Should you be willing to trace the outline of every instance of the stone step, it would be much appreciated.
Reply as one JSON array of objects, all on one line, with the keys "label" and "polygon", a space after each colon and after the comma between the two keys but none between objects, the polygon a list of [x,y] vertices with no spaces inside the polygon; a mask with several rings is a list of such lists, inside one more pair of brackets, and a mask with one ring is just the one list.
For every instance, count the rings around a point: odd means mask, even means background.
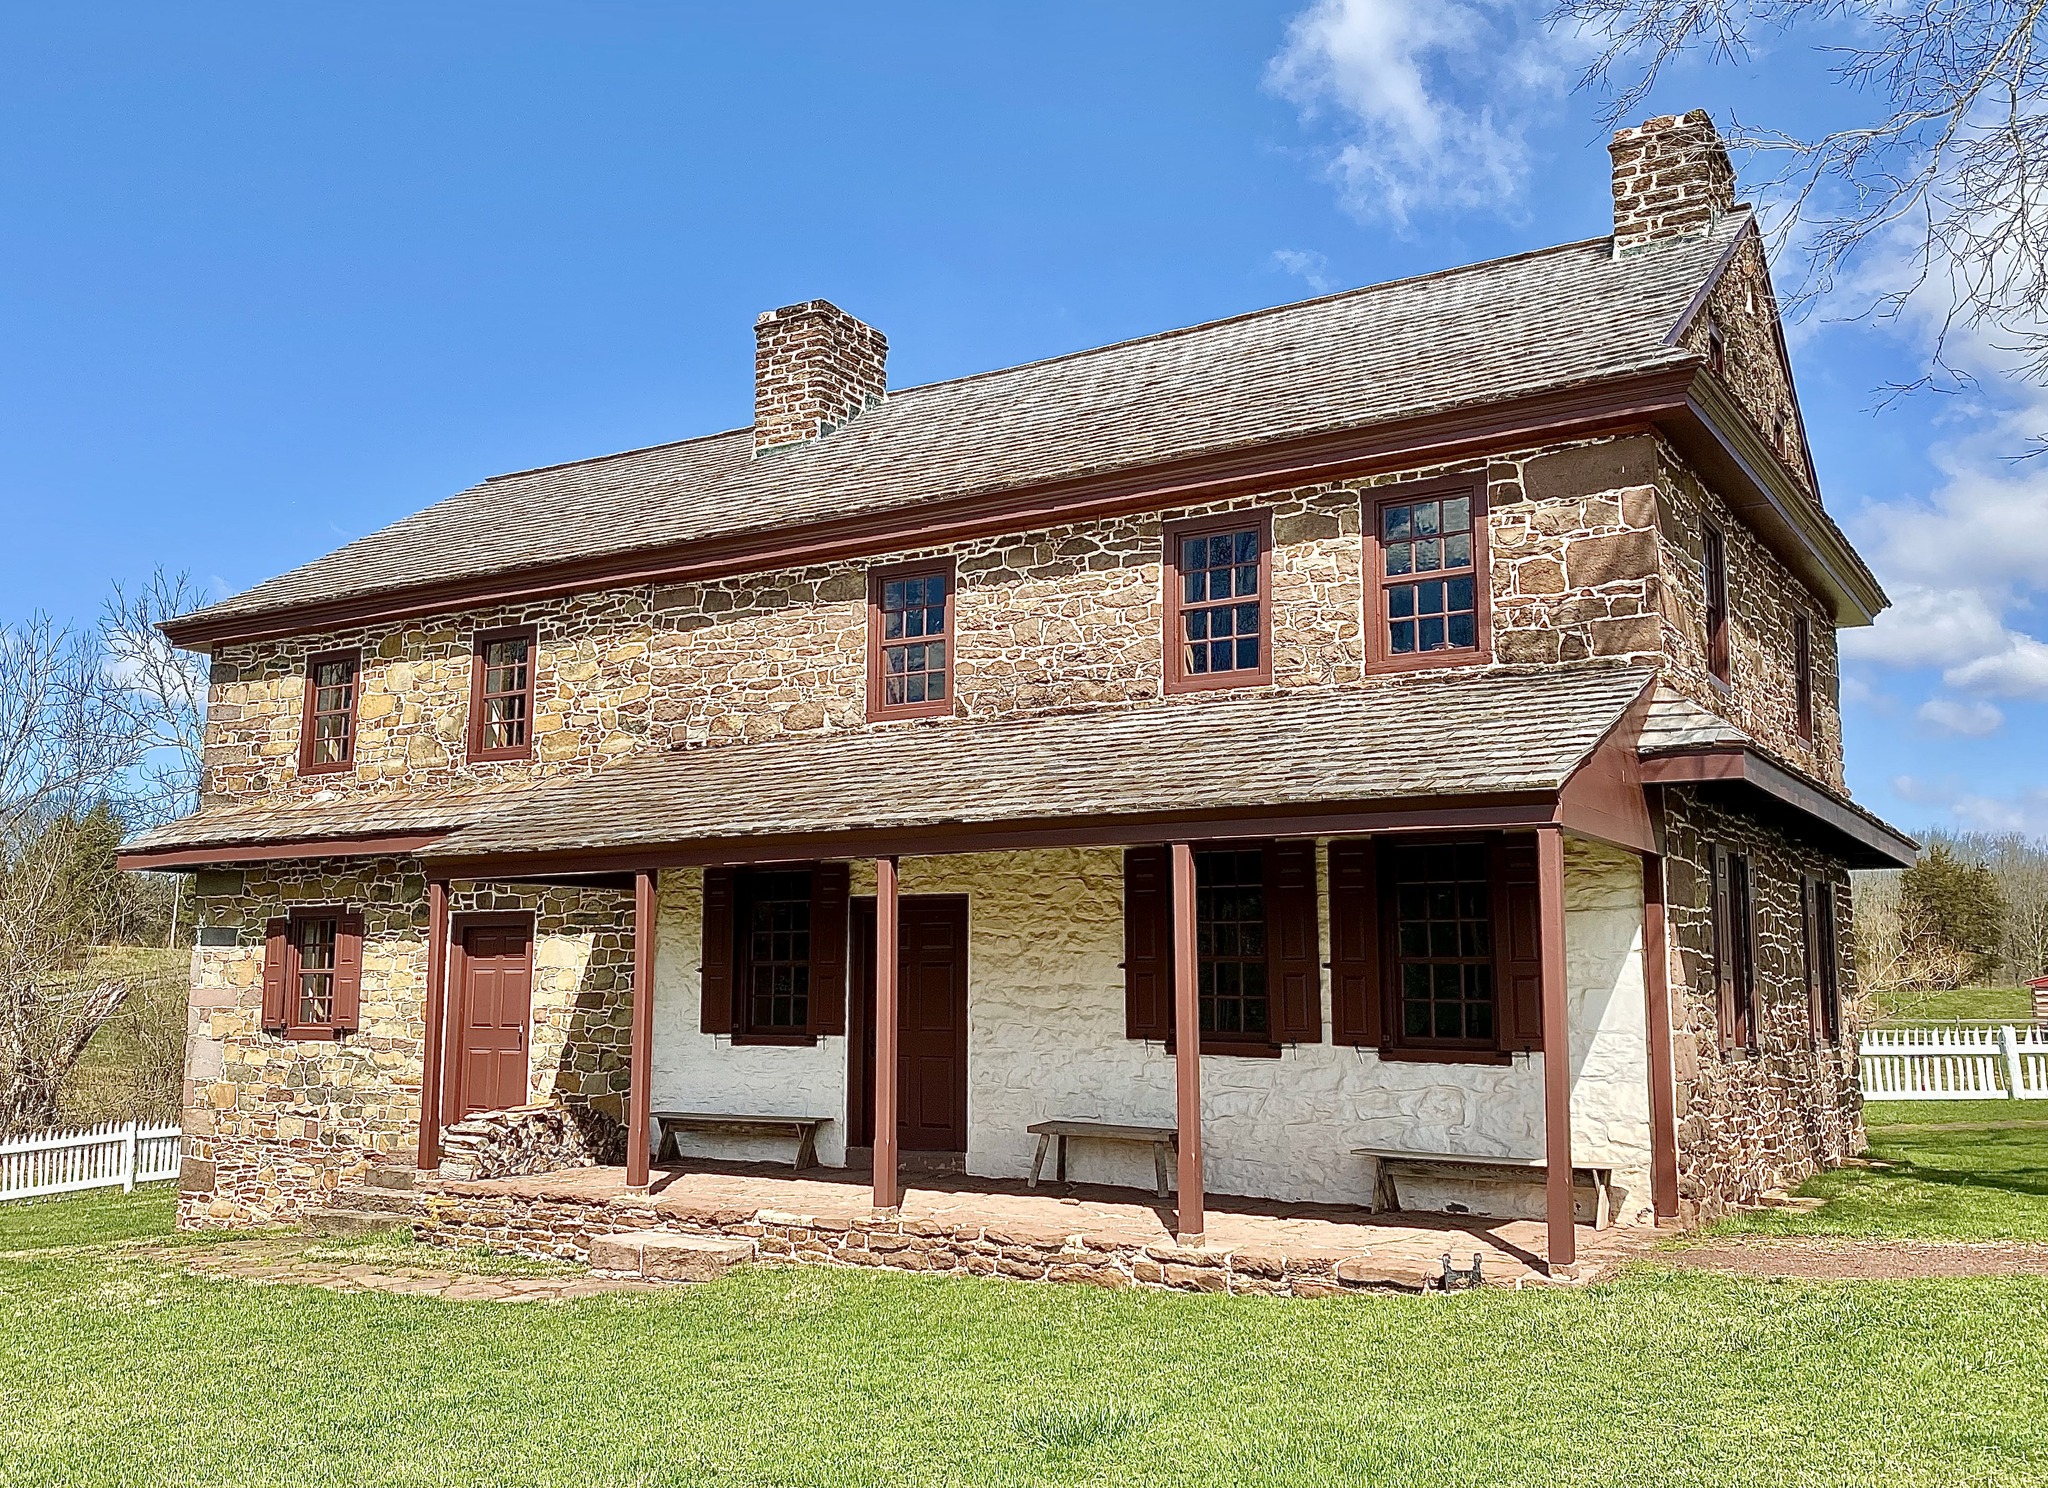
[{"label": "stone step", "polygon": [[415,1187],[416,1169],[411,1167],[385,1166],[372,1166],[364,1171],[358,1181],[364,1187],[394,1191],[409,1191]]},{"label": "stone step", "polygon": [[713,1280],[754,1257],[754,1242],[744,1238],[689,1235],[660,1231],[630,1231],[592,1237],[588,1259],[592,1269],[655,1280],[694,1282]]},{"label": "stone step", "polygon": [[418,1209],[418,1195],[408,1190],[397,1190],[351,1184],[342,1186],[335,1191],[333,1207],[384,1213],[396,1216],[412,1216]]},{"label": "stone step", "polygon": [[311,1236],[350,1236],[387,1233],[404,1222],[403,1217],[386,1211],[336,1207],[308,1209],[301,1214],[301,1233]]}]

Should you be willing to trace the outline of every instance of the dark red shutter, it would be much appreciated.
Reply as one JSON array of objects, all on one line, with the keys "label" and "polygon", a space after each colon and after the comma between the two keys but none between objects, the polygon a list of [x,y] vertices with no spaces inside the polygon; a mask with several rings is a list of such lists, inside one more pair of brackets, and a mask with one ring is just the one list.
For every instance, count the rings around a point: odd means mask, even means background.
[{"label": "dark red shutter", "polygon": [[1171,851],[1165,844],[1128,848],[1125,853],[1124,962],[1128,1039],[1164,1042],[1170,1036],[1172,1000]]},{"label": "dark red shutter", "polygon": [[733,948],[735,872],[732,868],[716,867],[705,869],[701,972],[701,1032],[716,1034],[731,1034],[734,1026],[733,992],[734,986]]},{"label": "dark red shutter", "polygon": [[360,1028],[360,1005],[364,919],[360,913],[344,912],[338,915],[336,926],[332,1027],[336,1034],[355,1032]]},{"label": "dark red shutter", "polygon": [[1332,1042],[1342,1045],[1377,1047],[1382,1043],[1378,903],[1374,843],[1368,840],[1333,842],[1328,849],[1331,938],[1332,1000]]},{"label": "dark red shutter", "polygon": [[1809,1031],[1813,1042],[1818,1043],[1823,1036],[1823,1023],[1817,971],[1816,942],[1816,909],[1819,887],[1818,882],[1802,874],[1799,881],[1802,965],[1809,1012]]},{"label": "dark red shutter", "polygon": [[1269,844],[1264,853],[1264,868],[1269,974],[1274,1042],[1283,1044],[1316,1043],[1322,1040],[1320,950],[1314,843],[1304,841]]},{"label": "dark red shutter", "polygon": [[1499,983],[1498,1010],[1502,1048],[1510,1050],[1541,1050],[1543,1043],[1541,914],[1535,841],[1525,837],[1502,838],[1495,851],[1496,895],[1495,954]]},{"label": "dark red shutter", "polygon": [[1717,1036],[1722,1051],[1733,1047],[1735,1023],[1735,974],[1731,925],[1728,855],[1717,845],[1709,848],[1712,953],[1717,1000]]},{"label": "dark red shutter", "polygon": [[289,921],[284,918],[273,918],[266,923],[262,991],[262,1028],[266,1033],[282,1034],[286,1021],[286,985],[289,957]]},{"label": "dark red shutter", "polygon": [[849,866],[844,863],[824,862],[814,866],[812,875],[809,1031],[820,1035],[843,1035],[846,1029],[849,881]]}]

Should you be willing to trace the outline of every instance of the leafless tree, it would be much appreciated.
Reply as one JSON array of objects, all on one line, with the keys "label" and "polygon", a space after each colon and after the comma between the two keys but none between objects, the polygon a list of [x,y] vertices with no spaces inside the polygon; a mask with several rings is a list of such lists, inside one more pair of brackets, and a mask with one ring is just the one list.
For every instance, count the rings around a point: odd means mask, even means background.
[{"label": "leafless tree", "polygon": [[1898,872],[1858,874],[1852,887],[1858,999],[1851,1021],[1862,1024],[1877,1016],[1909,1014],[1919,996],[1959,985],[1969,971],[1969,955],[1948,945],[1924,919],[1924,911],[1901,894]]},{"label": "leafless tree", "polygon": [[1840,96],[1869,100],[1863,120],[1813,138],[1723,120],[1731,146],[1779,168],[1763,185],[1779,211],[1774,230],[1804,270],[1786,301],[1796,307],[1857,293],[1846,314],[1896,317],[1915,301],[1928,301],[1938,331],[1927,374],[1908,386],[1967,383],[1971,376],[1947,356],[1954,332],[1983,332],[2030,379],[2048,383],[2048,0],[1553,0],[1552,24],[1573,28],[1600,48],[1581,83],[1608,92],[1610,123],[1632,113],[1671,64],[1688,56],[1739,62],[1759,45],[1806,40],[1828,57]]},{"label": "leafless tree", "polygon": [[53,1122],[62,1085],[94,1031],[118,1008],[128,992],[125,982],[95,980],[87,970],[95,899],[103,897],[114,868],[106,848],[108,800],[140,753],[97,636],[74,634],[41,617],[19,627],[0,627],[0,1135]]},{"label": "leafless tree", "polygon": [[157,820],[184,815],[195,807],[200,787],[208,671],[203,657],[174,648],[159,628],[166,621],[198,608],[204,596],[187,572],[172,574],[159,567],[143,585],[132,589],[117,582],[103,612],[100,630],[121,708],[143,753],[134,788],[144,809]]}]

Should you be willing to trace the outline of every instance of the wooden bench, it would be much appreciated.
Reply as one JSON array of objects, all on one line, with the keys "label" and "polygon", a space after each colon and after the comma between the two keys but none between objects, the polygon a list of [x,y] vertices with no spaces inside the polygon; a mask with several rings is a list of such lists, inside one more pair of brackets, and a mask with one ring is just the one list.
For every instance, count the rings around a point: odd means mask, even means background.
[{"label": "wooden bench", "polygon": [[[1373,1159],[1376,1167],[1369,1213],[1398,1212],[1401,1208],[1392,1170],[1398,1167],[1428,1176],[1469,1178],[1487,1175],[1524,1177],[1531,1172],[1546,1173],[1548,1164],[1544,1158],[1486,1157],[1392,1149],[1354,1148],[1352,1154]],[[1574,1166],[1574,1187],[1584,1178],[1594,1193],[1594,1228],[1603,1230],[1611,1220],[1611,1168],[1594,1166]]]},{"label": "wooden bench", "polygon": [[677,1133],[689,1132],[790,1137],[796,1142],[793,1165],[799,1172],[816,1164],[815,1140],[818,1128],[832,1118],[804,1116],[735,1115],[691,1112],[658,1111],[650,1113],[658,1132],[655,1162],[677,1155]]},{"label": "wooden bench", "polygon": [[1028,1186],[1034,1189],[1038,1184],[1049,1147],[1057,1142],[1056,1181],[1066,1182],[1068,1141],[1075,1138],[1151,1145],[1153,1149],[1157,1195],[1163,1198],[1168,1196],[1168,1154],[1177,1151],[1177,1132],[1175,1128],[1116,1124],[1088,1121],[1054,1120],[1029,1125],[1027,1132],[1039,1138]]}]

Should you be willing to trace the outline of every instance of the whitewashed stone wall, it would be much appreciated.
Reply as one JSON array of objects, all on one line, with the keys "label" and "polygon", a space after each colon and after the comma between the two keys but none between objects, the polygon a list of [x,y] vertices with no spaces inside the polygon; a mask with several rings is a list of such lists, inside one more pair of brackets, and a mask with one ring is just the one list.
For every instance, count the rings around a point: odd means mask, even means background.
[{"label": "whitewashed stone wall", "polygon": [[[1166,1125],[1175,1119],[1174,1063],[1164,1046],[1124,1038],[1121,850],[1107,848],[913,859],[901,865],[902,893],[969,895],[968,1172],[990,1177],[1026,1176],[1035,1147],[1028,1125],[1055,1117]],[[1542,1056],[1518,1056],[1509,1067],[1398,1062],[1328,1043],[1290,1047],[1277,1058],[1207,1057],[1202,1064],[1208,1184],[1213,1191],[1303,1202],[1358,1202],[1370,1191],[1368,1162],[1350,1154],[1359,1145],[1503,1155],[1542,1153]],[[1614,1166],[1622,1217],[1647,1214],[1649,1137],[1638,860],[1611,848],[1570,840],[1567,855],[1567,965],[1572,1002],[1575,1158]],[[656,972],[655,1100],[657,1107],[845,1116],[847,1040],[828,1037],[812,1047],[741,1047],[698,1031],[701,874],[664,874]],[[1068,1172],[1075,1181],[1151,1187],[1150,1152],[1108,1144],[1074,1143]],[[1446,1184],[1441,1192],[1410,1186],[1416,1205],[1463,1202],[1476,1212],[1538,1213],[1540,1189],[1498,1193]],[[726,1157],[787,1156],[787,1147],[714,1138],[684,1151]],[[821,1161],[843,1162],[844,1119],[820,1134]],[[854,892],[872,892],[871,869],[855,865]]]}]

